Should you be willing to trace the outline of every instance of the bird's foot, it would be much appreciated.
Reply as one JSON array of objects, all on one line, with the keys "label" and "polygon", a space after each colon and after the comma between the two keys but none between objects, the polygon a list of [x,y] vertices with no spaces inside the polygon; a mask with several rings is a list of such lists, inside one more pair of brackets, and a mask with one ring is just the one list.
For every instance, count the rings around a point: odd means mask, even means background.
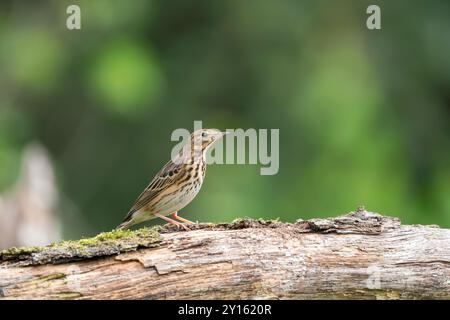
[{"label": "bird's foot", "polygon": [[178,227],[178,229],[182,228],[187,231],[191,230],[188,227],[182,223],[164,216],[159,214],[155,214],[155,216],[156,216],[168,222],[168,223],[163,226],[164,227],[166,227],[168,225],[174,225]]},{"label": "bird's foot", "polygon": [[182,228],[187,231],[188,231],[192,230],[184,224],[182,223],[167,223],[162,226],[163,228],[167,228],[171,226],[175,226],[180,230]]},{"label": "bird's foot", "polygon": [[171,215],[173,219],[177,219],[177,220],[182,222],[186,224],[197,224],[194,222],[184,218],[177,215],[177,212],[176,212]]},{"label": "bird's foot", "polygon": [[178,228],[182,227],[184,230],[189,231],[191,230],[189,227],[182,223],[181,222],[178,226]]}]

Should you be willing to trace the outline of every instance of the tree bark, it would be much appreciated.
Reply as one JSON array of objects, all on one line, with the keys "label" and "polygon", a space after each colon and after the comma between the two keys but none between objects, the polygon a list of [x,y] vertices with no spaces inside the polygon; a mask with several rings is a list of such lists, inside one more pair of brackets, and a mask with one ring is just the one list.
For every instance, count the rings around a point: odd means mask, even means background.
[{"label": "tree bark", "polygon": [[187,231],[159,228],[160,234],[138,233],[112,241],[99,238],[97,244],[86,241],[81,247],[56,245],[40,248],[10,250],[0,253],[0,298],[5,299],[372,299],[450,299],[450,230],[435,226],[401,225],[398,219],[368,212],[361,208],[354,212],[336,218],[301,221],[292,224],[270,221],[243,219],[227,224],[200,224]]}]

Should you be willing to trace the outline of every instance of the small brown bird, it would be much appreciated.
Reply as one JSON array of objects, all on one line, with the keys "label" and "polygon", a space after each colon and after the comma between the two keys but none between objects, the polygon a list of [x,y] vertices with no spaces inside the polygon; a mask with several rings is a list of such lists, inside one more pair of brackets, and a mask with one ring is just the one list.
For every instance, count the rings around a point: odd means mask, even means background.
[{"label": "small brown bird", "polygon": [[[200,190],[205,176],[206,170],[205,154],[212,143],[221,138],[227,133],[212,129],[201,129],[192,133],[188,142],[183,146],[182,150],[161,169],[138,198],[122,222],[116,229],[121,229],[128,228],[134,225],[157,217],[177,226],[189,230],[185,224],[193,224],[193,222],[178,216],[177,212],[191,202]],[[166,217],[170,214],[172,218]]]}]

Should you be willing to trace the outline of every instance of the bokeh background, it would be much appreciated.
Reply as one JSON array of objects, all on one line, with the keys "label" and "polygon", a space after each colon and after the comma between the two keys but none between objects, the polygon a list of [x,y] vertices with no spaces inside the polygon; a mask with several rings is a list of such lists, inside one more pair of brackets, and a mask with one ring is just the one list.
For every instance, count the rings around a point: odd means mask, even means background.
[{"label": "bokeh background", "polygon": [[[4,239],[3,245],[34,244],[60,238],[76,238],[110,230],[118,224],[143,188],[168,159],[174,143],[170,141],[170,133],[177,128],[193,129],[193,120],[202,120],[205,127],[225,128],[280,128],[280,170],[276,176],[261,176],[257,165],[210,165],[202,191],[182,213],[188,219],[203,221],[227,221],[238,217],[279,218],[284,221],[339,215],[363,205],[369,210],[400,217],[403,223],[450,225],[450,1],[326,1],[158,0],[32,1],[2,0],[0,7],[0,232]],[[382,30],[372,32],[366,28],[366,7],[377,3],[382,9]],[[71,3],[81,6],[82,30],[66,30],[66,9]],[[39,229],[46,230],[47,238],[36,234]]]}]

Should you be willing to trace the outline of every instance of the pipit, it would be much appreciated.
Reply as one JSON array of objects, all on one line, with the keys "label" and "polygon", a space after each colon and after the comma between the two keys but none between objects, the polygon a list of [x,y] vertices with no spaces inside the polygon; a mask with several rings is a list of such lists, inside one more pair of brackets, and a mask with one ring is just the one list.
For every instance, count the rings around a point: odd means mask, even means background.
[{"label": "pipit", "polygon": [[[201,129],[192,133],[189,140],[183,147],[178,154],[169,161],[156,175],[150,183],[137,199],[122,222],[116,229],[124,229],[145,221],[157,218],[161,218],[169,223],[188,230],[190,229],[185,225],[194,223],[177,215],[178,211],[190,203],[199,192],[205,177],[206,169],[205,154],[209,147],[217,140],[223,137],[227,133],[212,129]],[[166,217],[170,215],[172,218]]]}]

